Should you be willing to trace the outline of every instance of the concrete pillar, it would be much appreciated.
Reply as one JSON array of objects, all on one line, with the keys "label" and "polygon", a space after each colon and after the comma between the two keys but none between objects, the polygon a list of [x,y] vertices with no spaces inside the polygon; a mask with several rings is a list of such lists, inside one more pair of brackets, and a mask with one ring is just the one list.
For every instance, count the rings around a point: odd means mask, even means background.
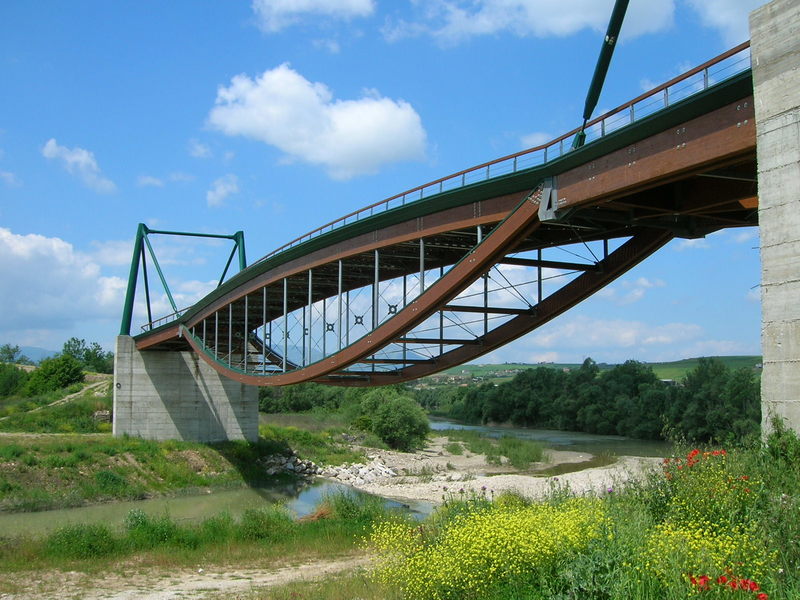
[{"label": "concrete pillar", "polygon": [[113,432],[115,436],[128,435],[155,440],[176,439],[190,441],[209,442],[240,439],[255,441],[258,437],[258,395],[256,387],[244,385],[222,376],[192,352],[137,351],[132,336],[118,336],[115,357],[113,410]]},{"label": "concrete pillar", "polygon": [[757,140],[759,219],[761,242],[762,280],[761,286],[763,371],[762,376],[762,424],[765,435],[769,430],[772,417],[782,418],[793,430],[800,431],[800,3],[795,0],[773,0],[750,15],[751,48]]}]

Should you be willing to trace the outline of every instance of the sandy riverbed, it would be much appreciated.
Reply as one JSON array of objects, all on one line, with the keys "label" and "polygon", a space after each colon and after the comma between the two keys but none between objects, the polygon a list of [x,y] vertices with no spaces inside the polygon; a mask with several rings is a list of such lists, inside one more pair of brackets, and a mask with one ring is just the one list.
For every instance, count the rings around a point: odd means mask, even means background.
[{"label": "sandy riverbed", "polygon": [[[449,495],[477,493],[496,494],[506,491],[515,491],[532,498],[543,496],[555,486],[568,486],[573,493],[608,493],[625,485],[627,481],[641,477],[648,470],[656,467],[662,460],[658,458],[621,456],[611,464],[598,467],[594,456],[588,453],[554,450],[547,451],[547,462],[533,464],[528,472],[520,472],[507,465],[487,465],[484,455],[467,453],[456,455],[449,453],[444,447],[448,440],[444,436],[432,439],[424,450],[417,453],[406,453],[384,450],[367,449],[369,458],[377,459],[397,473],[397,477],[381,479],[375,482],[358,484],[347,482],[352,486],[370,493],[400,500],[420,500],[439,504]],[[553,477],[549,477],[536,472],[559,465],[569,465],[577,470]],[[586,468],[581,468],[581,463],[586,463]]]}]

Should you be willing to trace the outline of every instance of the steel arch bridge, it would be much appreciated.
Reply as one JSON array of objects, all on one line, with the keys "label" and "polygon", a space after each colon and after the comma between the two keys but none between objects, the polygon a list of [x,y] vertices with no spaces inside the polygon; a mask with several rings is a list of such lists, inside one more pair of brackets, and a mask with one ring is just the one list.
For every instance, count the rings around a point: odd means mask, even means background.
[{"label": "steel arch bridge", "polygon": [[[359,210],[288,243],[230,278],[197,304],[146,325],[135,339],[137,350],[168,351],[191,350],[227,378],[252,385],[282,385],[309,381],[346,386],[374,386],[410,380],[468,362],[541,326],[596,292],[676,237],[698,238],[723,228],[757,225],[756,145],[749,46],[747,42],[588,123],[588,144],[576,150],[568,148],[576,129],[547,144],[451,175]],[[137,273],[133,268],[126,311],[128,330]]]}]

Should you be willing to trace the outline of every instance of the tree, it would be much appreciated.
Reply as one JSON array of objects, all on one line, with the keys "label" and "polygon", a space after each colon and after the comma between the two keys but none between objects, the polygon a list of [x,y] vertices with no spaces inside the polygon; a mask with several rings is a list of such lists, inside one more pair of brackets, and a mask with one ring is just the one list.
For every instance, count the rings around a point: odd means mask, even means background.
[{"label": "tree", "polygon": [[9,344],[4,344],[0,346],[0,363],[31,364],[32,364],[32,361],[22,354],[18,345],[13,346]]},{"label": "tree", "polygon": [[97,342],[93,342],[87,346],[86,340],[73,337],[64,343],[61,354],[72,357],[80,363],[86,370],[101,373],[112,373],[114,356],[112,352],[103,350]]},{"label": "tree", "polygon": [[376,407],[371,416],[373,432],[383,441],[391,447],[403,451],[410,451],[423,445],[429,430],[428,419],[422,408],[410,397],[394,389],[379,388],[366,395],[362,402],[367,407]]}]

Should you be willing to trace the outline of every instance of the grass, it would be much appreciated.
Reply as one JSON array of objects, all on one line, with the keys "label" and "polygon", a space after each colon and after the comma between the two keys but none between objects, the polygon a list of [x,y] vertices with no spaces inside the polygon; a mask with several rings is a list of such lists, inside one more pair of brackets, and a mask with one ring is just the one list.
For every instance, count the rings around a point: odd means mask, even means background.
[{"label": "grass", "polygon": [[364,456],[349,450],[347,445],[328,433],[315,433],[292,428],[262,427],[262,436],[256,444],[242,441],[211,444],[172,441],[156,442],[134,438],[115,438],[107,434],[5,435],[0,450],[0,511],[29,511],[76,506],[88,503],[135,499],[151,496],[191,492],[201,489],[226,489],[245,486],[262,486],[274,481],[276,476],[267,476],[259,461],[262,457],[295,451],[302,457],[323,464],[360,461]]},{"label": "grass", "polygon": [[[474,454],[485,454],[487,463],[499,465],[505,456],[507,463],[520,470],[528,469],[532,463],[544,461],[545,457],[544,447],[535,441],[521,439],[510,436],[506,436],[496,439],[473,430],[443,430],[437,433],[447,436],[450,441],[444,448],[453,454],[461,454],[464,448]],[[461,451],[453,452],[450,448],[456,448],[457,445]]]},{"label": "grass", "polygon": [[[294,520],[282,505],[271,505],[247,511],[237,520],[224,512],[192,525],[178,522],[165,515],[155,518],[135,509],[127,515],[124,529],[118,531],[101,524],[77,524],[67,525],[42,538],[0,539],[0,573],[21,575],[50,570],[66,570],[82,572],[117,572],[134,563],[136,570],[189,567],[199,564],[239,567],[256,564],[262,568],[279,563],[315,560],[360,552],[360,545],[374,522],[390,518],[382,500],[371,496],[340,493],[324,498],[316,510],[317,518]],[[9,590],[3,588],[14,578],[0,579],[0,595]]]}]

